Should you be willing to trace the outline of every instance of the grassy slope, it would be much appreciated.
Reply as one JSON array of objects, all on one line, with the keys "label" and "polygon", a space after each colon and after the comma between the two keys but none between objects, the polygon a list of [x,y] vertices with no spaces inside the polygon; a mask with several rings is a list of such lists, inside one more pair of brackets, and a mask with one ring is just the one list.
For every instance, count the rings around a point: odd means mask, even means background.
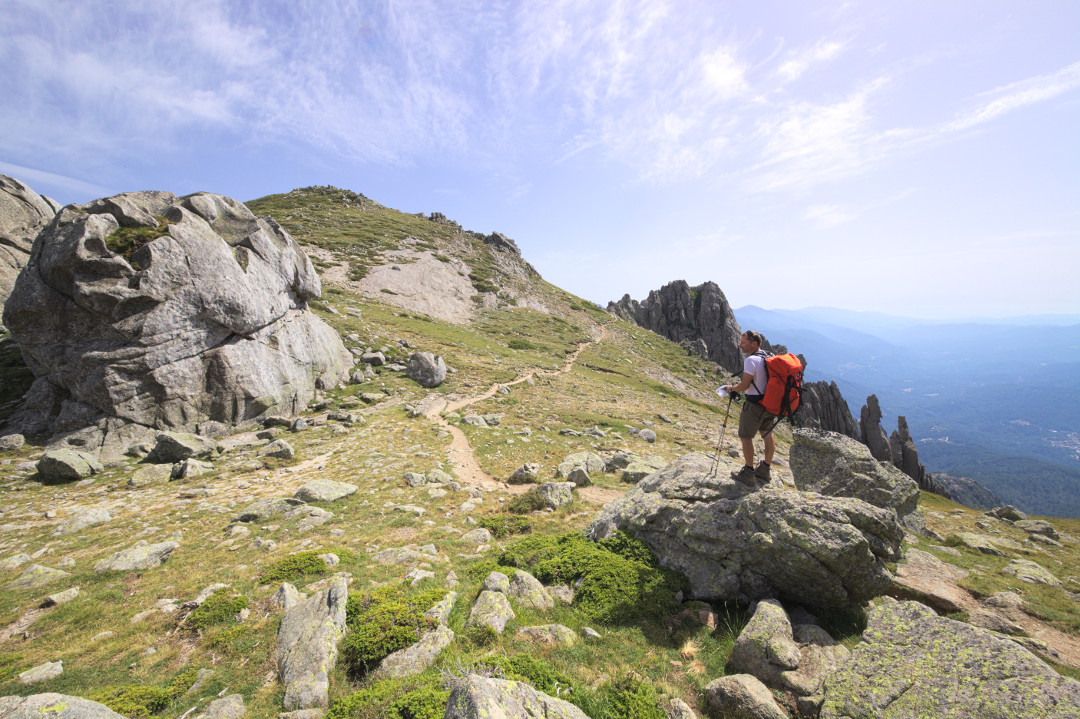
[{"label": "grassy slope", "polygon": [[[702,686],[721,674],[744,616],[732,609],[719,631],[689,624],[671,632],[657,621],[603,625],[570,608],[520,613],[491,645],[469,639],[463,624],[488,567],[447,528],[468,531],[457,493],[434,499],[402,482],[404,472],[453,467],[444,461],[450,437],[431,420],[409,417],[402,407],[428,393],[397,373],[384,372],[373,382],[332,392],[335,407],[363,409],[357,393],[382,391],[400,402],[366,410],[365,421],[340,435],[329,424],[287,437],[298,453],[294,462],[261,460],[253,447],[225,454],[212,475],[133,489],[126,482],[139,466],[135,461],[79,485],[44,486],[14,471],[18,461],[33,458],[41,450],[24,446],[0,470],[0,559],[22,552],[43,554],[35,561],[54,567],[63,557],[75,560],[71,578],[44,589],[0,591],[0,627],[6,627],[37,605],[45,594],[76,585],[83,591],[77,600],[42,614],[26,631],[0,645],[0,695],[55,691],[83,695],[111,684],[167,685],[185,667],[213,668],[214,676],[199,693],[174,701],[161,715],[175,718],[197,704],[202,708],[222,689],[243,694],[251,717],[276,717],[283,691],[274,680],[273,649],[279,614],[267,604],[279,583],[263,583],[260,573],[293,551],[349,549],[356,554],[338,567],[353,574],[352,592],[401,580],[406,568],[381,566],[367,559],[376,549],[432,542],[447,559],[433,567],[440,584],[451,568],[463,582],[450,625],[459,637],[430,672],[456,671],[496,654],[532,653],[586,688],[632,675],[699,708]],[[713,450],[722,412],[711,391],[721,381],[710,367],[654,334],[613,319],[560,290],[534,278],[532,290],[554,309],[552,316],[514,307],[486,310],[470,326],[458,326],[403,312],[388,304],[328,287],[317,313],[343,335],[357,334],[356,346],[391,347],[391,355],[406,357],[396,340],[443,355],[457,371],[434,393],[468,397],[529,372],[554,369],[586,338],[602,337],[582,352],[572,372],[537,379],[469,407],[469,413],[500,412],[504,423],[494,430],[462,425],[484,469],[500,479],[526,461],[539,462],[544,477],[571,451],[629,449],[670,459],[682,452]],[[289,496],[301,483],[318,477],[357,483],[361,491],[324,507],[335,514],[325,525],[304,530],[299,519],[276,518],[249,528],[251,536],[232,537],[229,519],[259,496]],[[321,207],[326,195],[292,194],[292,207],[276,218],[305,242],[330,247],[362,265],[371,253],[395,248],[394,242],[350,229],[352,208],[340,213]],[[213,582],[225,582],[249,599],[252,614],[244,622],[210,628],[201,635],[176,625],[179,614],[156,613],[139,624],[130,619],[165,597],[187,601]],[[97,575],[92,564],[141,538],[161,542],[178,530],[183,544],[163,567],[141,573]],[[516,627],[551,622],[598,628],[603,639],[570,647],[538,650],[514,637]],[[1057,626],[1076,632],[1080,613],[1062,591],[1022,586],[1026,599]],[[71,537],[51,536],[58,520],[44,517],[46,510],[57,509],[60,519],[83,505],[107,506],[115,519]],[[554,534],[585,526],[600,506],[581,501],[556,513],[532,516],[535,534]],[[923,497],[936,511],[927,522],[944,535],[973,524],[977,515],[938,498]],[[1019,585],[982,556],[966,553],[960,562],[986,569],[979,591]],[[63,676],[27,688],[12,672],[63,658]],[[1065,579],[1080,558],[1080,550],[1068,544],[1065,549],[1031,556]],[[365,199],[363,212],[379,213],[439,233],[442,225],[381,208]],[[352,682],[339,667],[332,677],[332,698],[344,697],[367,682]],[[473,516],[504,516],[506,494],[494,493]],[[647,421],[655,425],[658,441],[650,446],[627,433]],[[562,436],[560,428],[584,429],[597,425],[608,432],[605,438]],[[425,517],[389,510],[387,503],[422,505]],[[271,553],[252,546],[254,536],[276,541]],[[1053,521],[1062,530],[1080,534],[1080,521]],[[622,488],[616,476],[601,476],[600,486]],[[400,240],[415,227],[380,233]],[[274,197],[252,204],[275,213]],[[206,496],[185,498],[181,490],[206,489]],[[5,588],[20,572],[0,571]],[[780,433],[781,454],[786,454],[790,437]],[[453,237],[434,236],[432,242],[455,242]],[[1072,576],[1067,586],[1075,592],[1080,585]]]}]

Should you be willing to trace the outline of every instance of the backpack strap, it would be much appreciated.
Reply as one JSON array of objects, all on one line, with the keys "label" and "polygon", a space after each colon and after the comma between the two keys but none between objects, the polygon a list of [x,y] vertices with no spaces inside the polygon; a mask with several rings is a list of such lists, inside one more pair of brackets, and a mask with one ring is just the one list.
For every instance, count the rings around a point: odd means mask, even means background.
[{"label": "backpack strap", "polygon": [[[764,395],[764,390],[757,387],[756,380],[752,374],[751,379],[752,385],[757,392],[755,393],[758,395]],[[760,349],[749,356],[759,356],[765,359],[769,357],[769,354],[765,351]],[[766,383],[768,379],[768,371],[766,368]]]}]

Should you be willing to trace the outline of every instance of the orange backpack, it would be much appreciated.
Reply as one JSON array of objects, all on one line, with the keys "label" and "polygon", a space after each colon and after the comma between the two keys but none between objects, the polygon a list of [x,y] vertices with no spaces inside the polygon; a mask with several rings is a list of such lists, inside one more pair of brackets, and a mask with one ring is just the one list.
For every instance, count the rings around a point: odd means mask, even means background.
[{"label": "orange backpack", "polygon": [[767,374],[767,384],[761,403],[766,410],[779,418],[793,415],[801,404],[801,384],[803,376],[803,364],[794,354],[789,354],[770,356],[765,359]]}]

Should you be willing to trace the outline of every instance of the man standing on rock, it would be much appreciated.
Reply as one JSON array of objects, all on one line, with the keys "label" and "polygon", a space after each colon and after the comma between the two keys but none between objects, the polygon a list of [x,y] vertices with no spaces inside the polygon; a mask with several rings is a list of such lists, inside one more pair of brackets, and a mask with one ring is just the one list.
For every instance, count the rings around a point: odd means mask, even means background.
[{"label": "man standing on rock", "polygon": [[[746,400],[741,411],[738,431],[745,465],[731,474],[733,478],[742,483],[753,484],[757,478],[767,483],[771,478],[770,470],[775,448],[774,438],[770,430],[776,418],[761,405],[767,380],[766,353],[760,349],[762,334],[752,330],[748,330],[741,335],[739,342],[740,350],[746,355],[741,382],[724,387],[728,393],[744,392]],[[759,431],[764,439],[764,458],[755,469],[753,437]]]}]

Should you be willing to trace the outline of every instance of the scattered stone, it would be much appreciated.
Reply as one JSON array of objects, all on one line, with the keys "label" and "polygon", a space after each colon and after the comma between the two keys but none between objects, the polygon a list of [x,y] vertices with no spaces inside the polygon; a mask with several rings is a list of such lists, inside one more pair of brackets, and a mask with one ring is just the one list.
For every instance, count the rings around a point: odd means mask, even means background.
[{"label": "scattered stone", "polygon": [[797,669],[801,660],[801,653],[793,637],[793,631],[786,612],[780,603],[772,599],[764,599],[758,602],[753,615],[735,642],[729,662],[730,666],[738,672],[753,675],[767,684],[777,685],[782,672]]},{"label": "scattered stone", "polygon": [[595,630],[590,627],[586,626],[582,628],[582,633],[586,638],[593,639],[600,639],[601,635]]},{"label": "scattered stone", "polygon": [[578,452],[566,456],[558,465],[555,472],[555,478],[568,478],[570,474],[575,468],[579,468],[583,470],[587,473],[600,473],[604,471],[605,467],[605,461],[598,455],[591,452]]},{"label": "scattered stone", "polygon": [[46,608],[60,605],[72,601],[79,595],[80,591],[79,587],[73,587],[64,591],[47,596],[42,602],[41,606]]},{"label": "scattered stone", "polygon": [[1060,580],[1045,568],[1031,560],[1023,559],[1013,559],[1000,571],[1004,574],[1014,575],[1021,581],[1052,586],[1061,586]]},{"label": "scattered stone", "polygon": [[20,681],[24,684],[29,684],[47,680],[60,676],[63,672],[62,659],[55,662],[48,662],[34,667],[19,674]]},{"label": "scattered stone", "polygon": [[70,482],[87,478],[104,471],[102,464],[91,454],[68,448],[49,449],[37,463],[36,467],[41,481],[48,483]]},{"label": "scattered stone", "polygon": [[651,429],[643,429],[638,432],[638,437],[651,444],[657,442],[657,436],[655,431]]},{"label": "scattered stone", "polygon": [[545,482],[538,486],[538,493],[545,507],[552,509],[557,509],[573,502],[573,491],[575,484],[568,482]]},{"label": "scattered stone", "polygon": [[953,719],[978,716],[982,719],[1037,719],[1080,716],[1080,682],[1063,677],[1025,649],[1009,639],[973,626],[934,615],[933,610],[917,602],[886,603],[871,611],[863,640],[853,651],[850,659],[834,672],[827,683],[820,719],[897,719],[918,716]]},{"label": "scattered stone", "polygon": [[382,366],[386,364],[386,356],[381,352],[365,352],[360,357],[361,362],[373,366]]},{"label": "scattered stone", "polygon": [[247,506],[236,516],[235,520],[241,522],[249,522],[260,521],[279,514],[283,514],[290,510],[305,504],[302,500],[289,497],[264,497]]},{"label": "scattered stone", "polygon": [[259,456],[269,457],[287,460],[295,459],[295,451],[291,445],[283,439],[277,439],[272,441],[264,447],[258,452]]},{"label": "scattered stone", "polygon": [[1004,552],[997,548],[993,540],[986,536],[968,532],[961,532],[956,535],[960,540],[962,545],[968,548],[984,554],[995,556],[1005,556]]},{"label": "scattered stone", "polygon": [[1012,522],[1025,520],[1029,518],[1025,513],[1010,505],[1003,505],[987,512],[988,515],[996,517],[1000,519]]},{"label": "scattered stone", "polygon": [[203,475],[213,471],[215,467],[210,463],[192,458],[188,458],[173,465],[171,469],[169,479],[173,481],[180,480]]},{"label": "scattered stone", "polygon": [[477,415],[467,415],[460,420],[465,424],[480,427],[486,427],[490,425],[481,417]]},{"label": "scattered stone", "polygon": [[437,468],[434,468],[425,475],[426,483],[431,484],[447,485],[455,483],[453,476]]},{"label": "scattered stone", "polygon": [[477,528],[461,536],[461,540],[467,542],[477,544],[489,544],[494,540],[489,530],[482,528]]},{"label": "scattered stone", "polygon": [[345,615],[348,592],[345,577],[337,577],[330,587],[293,606],[284,614],[278,631],[275,657],[280,680],[285,687],[284,709],[288,711],[318,707],[323,708],[328,705],[329,672],[336,663],[338,641],[345,631]]},{"label": "scattered stone", "polygon": [[1045,521],[1041,520],[1024,519],[1013,522],[1015,526],[1033,535],[1041,535],[1057,541],[1059,539],[1059,535],[1052,525]]},{"label": "scattered stone", "polygon": [[553,585],[545,588],[549,595],[556,601],[563,605],[568,606],[572,605],[575,595],[574,589],[567,585]]},{"label": "scattered stone", "polygon": [[497,633],[502,634],[508,621],[516,617],[505,594],[498,591],[482,590],[473,606],[466,624],[466,629],[484,626],[488,627]]},{"label": "scattered stone", "polygon": [[517,484],[536,483],[539,478],[540,465],[536,463],[526,463],[514,471],[507,480],[509,484]]},{"label": "scattered stone", "polygon": [[80,697],[54,693],[42,693],[26,697],[10,696],[0,697],[0,716],[4,719],[126,719],[121,715],[101,704]]},{"label": "scattered stone", "polygon": [[445,560],[432,548],[430,552],[423,547],[421,551],[408,547],[392,548],[380,551],[373,555],[372,560],[382,564],[404,565],[411,564],[418,564],[428,562],[441,562]]},{"label": "scattered stone", "polygon": [[493,570],[485,579],[482,587],[482,591],[491,591],[505,594],[510,591],[510,579],[504,574]]},{"label": "scattered stone", "polygon": [[450,591],[445,595],[443,599],[436,603],[428,610],[424,614],[424,616],[435,620],[441,625],[447,624],[449,615],[458,596],[457,592]]},{"label": "scattered stone", "polygon": [[446,709],[444,719],[528,719],[542,717],[546,719],[590,719],[576,706],[538,691],[524,682],[510,681],[473,675],[469,675],[454,684]]},{"label": "scattered stone", "polygon": [[788,719],[788,714],[778,705],[769,689],[757,678],[748,674],[732,674],[712,681],[705,687],[706,703],[718,715],[732,719]]},{"label": "scattered stone", "polygon": [[411,586],[415,587],[421,582],[426,579],[434,579],[436,575],[432,572],[424,569],[415,568],[406,573],[405,580],[409,582]]},{"label": "scattered stone", "polygon": [[212,458],[217,452],[217,444],[214,440],[194,434],[183,432],[161,432],[156,435],[156,443],[149,457],[150,461],[167,464],[174,464],[189,458],[204,459]]},{"label": "scattered stone", "polygon": [[0,452],[14,451],[20,449],[25,443],[25,437],[21,434],[9,434],[0,437]]},{"label": "scattered stone", "polygon": [[247,711],[243,700],[243,696],[239,694],[233,694],[215,700],[210,703],[205,711],[195,716],[195,719],[242,719]]},{"label": "scattered stone", "polygon": [[587,472],[582,467],[576,467],[572,469],[567,477],[567,481],[577,487],[592,486],[592,481]]},{"label": "scattered stone", "polygon": [[142,540],[132,547],[116,552],[106,559],[97,562],[94,566],[94,571],[99,573],[107,571],[142,571],[158,567],[167,560],[180,545],[178,542],[172,541],[150,544]]},{"label": "scattered stone", "polygon": [[517,635],[521,638],[543,646],[571,646],[580,640],[579,635],[571,629],[561,624],[550,624],[518,628]]},{"label": "scattered stone", "polygon": [[425,632],[415,644],[388,655],[379,665],[373,674],[374,680],[412,676],[420,673],[434,664],[440,653],[454,640],[454,633],[446,624],[441,624],[433,630]]},{"label": "scattered stone", "polygon": [[554,601],[541,583],[531,574],[523,570],[517,569],[508,585],[508,595],[520,606],[529,609],[546,610],[554,607]]},{"label": "scattered stone", "polygon": [[98,524],[110,521],[112,518],[108,510],[101,508],[90,508],[79,510],[66,519],[54,530],[53,535],[57,536],[77,533],[88,527]]},{"label": "scattered stone", "polygon": [[447,372],[445,363],[441,357],[428,352],[420,352],[410,355],[405,375],[425,388],[433,388],[439,386],[445,381]]},{"label": "scattered stone", "polygon": [[57,580],[70,576],[68,572],[36,564],[28,564],[18,578],[7,585],[8,589],[35,589],[46,585]]},{"label": "scattered stone", "polygon": [[306,502],[331,502],[349,496],[359,490],[356,485],[325,479],[321,479],[306,483],[295,493],[294,498]]},{"label": "scattered stone", "polygon": [[31,557],[25,553],[21,553],[0,561],[0,570],[10,571],[16,569],[26,563],[31,561]]}]

